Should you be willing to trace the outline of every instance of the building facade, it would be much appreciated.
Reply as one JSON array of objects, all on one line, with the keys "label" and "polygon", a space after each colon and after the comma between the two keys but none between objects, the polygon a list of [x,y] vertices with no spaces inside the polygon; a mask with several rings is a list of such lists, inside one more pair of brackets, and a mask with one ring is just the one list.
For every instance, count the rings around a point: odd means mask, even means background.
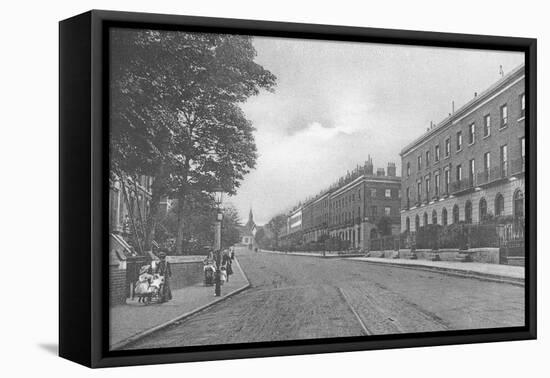
[{"label": "building facade", "polygon": [[298,206],[298,207],[294,209],[289,213],[287,225],[287,234],[290,235],[294,234],[301,231],[302,229],[302,206]]},{"label": "building facade", "polygon": [[379,222],[383,217],[389,221],[389,233],[398,234],[400,221],[399,215],[401,180],[396,174],[395,164],[389,162],[387,175],[383,167],[374,174],[370,157],[363,167],[359,168],[330,189],[304,204],[302,211],[302,227],[305,242],[315,242],[325,235],[348,241],[351,248],[368,249],[370,239],[378,236],[382,230],[378,229]]},{"label": "building facade", "polygon": [[[109,221],[109,229],[111,233],[128,235],[133,233],[130,219],[133,214],[136,223],[140,219],[145,220],[149,214],[151,193],[152,178],[145,176],[139,176],[136,182],[133,178],[127,178],[127,182],[125,188],[119,178],[110,178],[109,205],[110,214]],[[125,195],[124,188],[127,190]]]},{"label": "building facade", "polygon": [[478,223],[493,217],[507,217],[511,219],[522,219],[524,215],[525,173],[525,67],[520,66],[480,94],[476,93],[473,99],[438,124],[430,127],[426,133],[404,148],[400,153],[402,161],[401,230],[414,232],[426,224],[446,225],[460,222]]}]

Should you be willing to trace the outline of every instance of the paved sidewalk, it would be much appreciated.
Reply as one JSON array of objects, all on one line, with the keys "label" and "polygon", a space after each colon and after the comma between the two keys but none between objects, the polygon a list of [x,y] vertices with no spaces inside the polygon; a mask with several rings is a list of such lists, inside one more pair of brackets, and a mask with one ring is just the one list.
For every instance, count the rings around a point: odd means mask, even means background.
[{"label": "paved sidewalk", "polygon": [[163,304],[153,304],[145,305],[137,302],[137,298],[133,301],[128,299],[127,304],[111,307],[110,312],[110,343],[111,349],[119,349],[139,338],[193,314],[249,287],[249,282],[236,259],[233,265],[234,274],[230,276],[230,281],[221,286],[221,297],[216,297],[214,293],[214,286],[206,286],[202,283],[176,290],[172,290],[173,299]]},{"label": "paved sidewalk", "polygon": [[426,269],[459,275],[468,276],[476,278],[482,278],[517,283],[524,283],[525,275],[525,269],[521,266],[515,266],[496,264],[469,262],[439,261],[401,259],[366,257],[355,257],[349,259],[372,263],[398,266],[421,269]]},{"label": "paved sidewalk", "polygon": [[310,257],[333,258],[347,258],[363,256],[363,253],[357,253],[339,254],[338,252],[334,252],[328,251],[324,254],[321,252],[288,252],[278,251],[266,250],[260,249],[259,252],[276,254],[280,254],[292,256],[305,256]]}]

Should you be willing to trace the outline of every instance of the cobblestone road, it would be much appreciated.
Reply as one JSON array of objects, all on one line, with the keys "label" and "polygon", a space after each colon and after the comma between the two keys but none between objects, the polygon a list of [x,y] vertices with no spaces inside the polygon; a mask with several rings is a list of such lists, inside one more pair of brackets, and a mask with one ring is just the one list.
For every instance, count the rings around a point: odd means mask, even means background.
[{"label": "cobblestone road", "polygon": [[252,285],[250,289],[180,323],[140,340],[127,348],[147,348],[319,338],[379,334],[519,326],[524,325],[524,291],[523,287],[395,267],[388,267],[341,259],[326,259],[250,252],[240,249],[237,253],[241,265]]}]

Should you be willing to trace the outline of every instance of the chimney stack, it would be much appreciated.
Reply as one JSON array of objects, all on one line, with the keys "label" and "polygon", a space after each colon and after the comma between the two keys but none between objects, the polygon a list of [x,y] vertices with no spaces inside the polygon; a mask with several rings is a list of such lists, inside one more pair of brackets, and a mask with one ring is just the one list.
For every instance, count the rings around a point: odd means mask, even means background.
[{"label": "chimney stack", "polygon": [[388,162],[387,169],[387,176],[391,177],[395,177],[396,175],[396,168],[395,163],[391,162]]}]

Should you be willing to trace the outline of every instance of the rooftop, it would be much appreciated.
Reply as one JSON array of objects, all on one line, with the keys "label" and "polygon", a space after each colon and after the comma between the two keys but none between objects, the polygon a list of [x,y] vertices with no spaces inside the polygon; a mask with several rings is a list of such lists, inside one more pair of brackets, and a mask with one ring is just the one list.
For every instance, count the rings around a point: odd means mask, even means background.
[{"label": "rooftop", "polygon": [[403,156],[412,151],[416,147],[431,137],[444,130],[456,120],[462,117],[471,111],[475,109],[476,105],[480,104],[485,101],[496,92],[515,80],[521,78],[525,73],[525,65],[523,64],[514,69],[484,91],[476,96],[453,113],[444,119],[439,123],[428,129],[428,131],[410,143],[401,150],[400,155]]}]

